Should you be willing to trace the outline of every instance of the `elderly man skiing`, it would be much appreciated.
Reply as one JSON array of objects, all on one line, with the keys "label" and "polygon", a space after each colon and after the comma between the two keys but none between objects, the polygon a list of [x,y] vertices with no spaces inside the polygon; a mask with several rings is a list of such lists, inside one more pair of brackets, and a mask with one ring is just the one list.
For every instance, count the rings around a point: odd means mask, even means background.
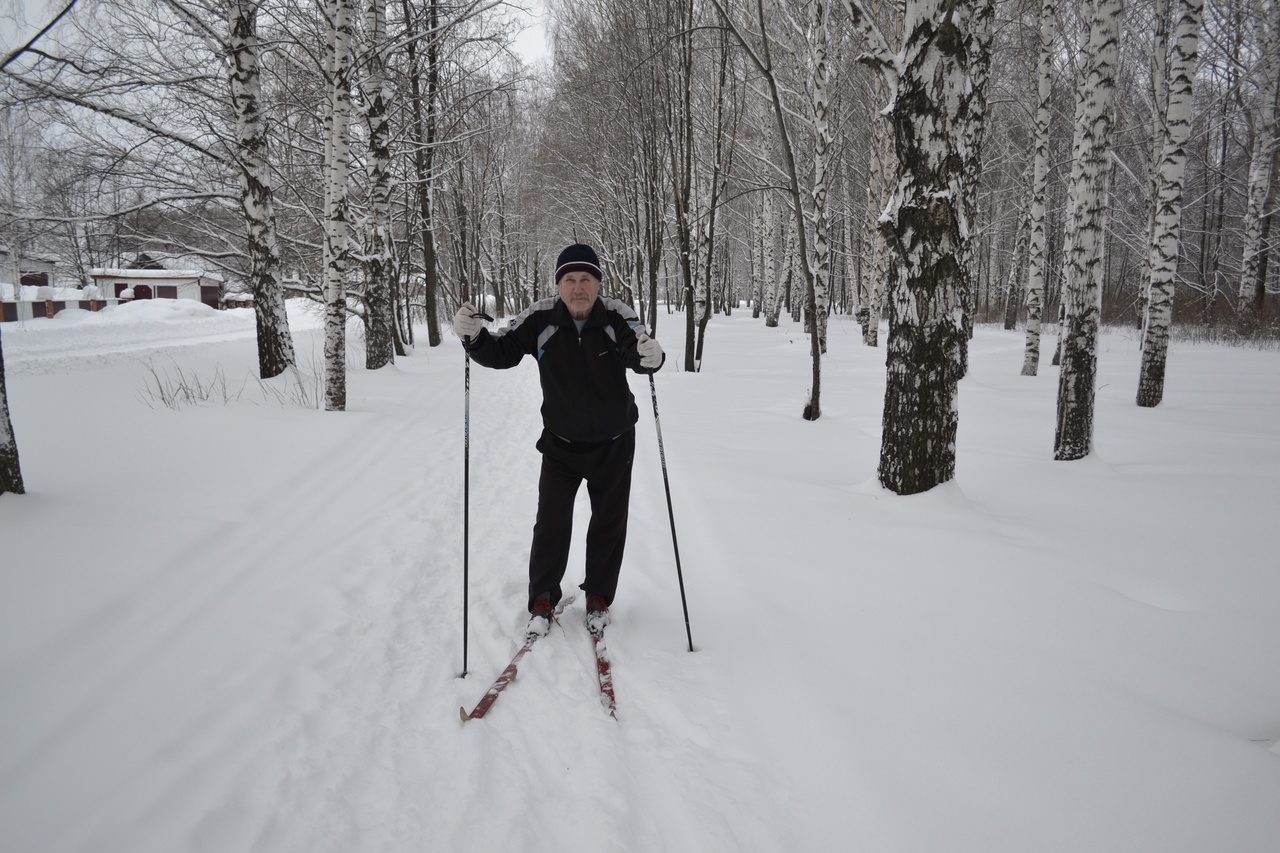
[{"label": "elderly man skiing", "polygon": [[513,367],[529,354],[537,359],[543,396],[542,415],[544,428],[536,446],[542,455],[537,512],[529,561],[528,634],[543,637],[549,630],[554,610],[560,599],[570,546],[575,496],[585,479],[591,504],[591,518],[587,533],[585,579],[580,588],[587,592],[586,625],[593,635],[602,636],[617,587],[626,538],[632,466],[638,408],[627,383],[626,368],[645,375],[658,371],[666,358],[629,304],[599,295],[603,275],[596,251],[581,243],[566,247],[557,258],[555,273],[558,295],[534,302],[503,329],[490,332],[473,304],[463,304],[453,319],[453,329],[478,365],[501,369]]}]

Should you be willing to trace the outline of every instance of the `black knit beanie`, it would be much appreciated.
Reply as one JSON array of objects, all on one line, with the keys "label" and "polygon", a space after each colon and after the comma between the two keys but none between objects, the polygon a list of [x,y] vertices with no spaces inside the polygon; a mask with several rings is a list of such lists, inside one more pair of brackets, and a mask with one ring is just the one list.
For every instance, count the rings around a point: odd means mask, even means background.
[{"label": "black knit beanie", "polygon": [[590,246],[576,243],[565,248],[557,258],[554,278],[557,286],[565,273],[577,271],[587,272],[600,281],[603,277],[597,254]]}]

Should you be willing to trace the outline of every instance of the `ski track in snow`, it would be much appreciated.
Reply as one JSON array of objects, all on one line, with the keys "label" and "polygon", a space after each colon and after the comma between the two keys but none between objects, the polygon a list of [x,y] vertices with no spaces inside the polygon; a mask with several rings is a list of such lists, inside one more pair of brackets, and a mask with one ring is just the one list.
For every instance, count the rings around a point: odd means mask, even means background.
[{"label": "ski track in snow", "polygon": [[[484,720],[459,724],[454,708],[474,705],[514,651],[523,628],[527,550],[536,500],[538,386],[531,364],[504,373],[472,367],[471,561],[469,678],[459,679],[461,613],[457,610],[461,530],[432,523],[432,504],[460,505],[459,452],[437,452],[462,436],[438,436],[435,456],[420,452],[404,494],[369,513],[378,519],[384,555],[364,561],[341,591],[343,622],[327,629],[347,639],[311,670],[313,706],[284,728],[274,746],[281,780],[274,799],[278,811],[252,841],[263,849],[303,851],[368,849],[531,850],[782,849],[749,814],[767,782],[725,727],[694,722],[724,715],[709,696],[702,707],[677,708],[664,698],[668,676],[685,681],[677,695],[699,695],[688,687],[707,675],[705,664],[685,653],[647,649],[652,640],[616,626],[612,648],[620,700],[619,721],[607,717],[600,705],[580,595],[555,629],[523,660],[519,675]],[[741,766],[732,791],[697,775],[709,755]],[[458,404],[457,387],[426,395],[423,410]],[[581,575],[581,549],[575,546],[565,584],[567,594]],[[390,443],[369,455],[405,458],[404,448]],[[585,489],[577,528],[585,530]]]},{"label": "ski track in snow", "polygon": [[[469,677],[461,679],[462,356],[451,338],[441,349],[355,381],[345,421],[329,439],[331,452],[299,461],[289,476],[257,487],[233,520],[175,559],[182,571],[154,576],[175,589],[159,598],[181,603],[173,612],[120,620],[105,637],[119,649],[116,668],[97,671],[66,723],[98,702],[112,703],[134,664],[166,670],[210,707],[184,718],[198,725],[165,733],[154,754],[132,757],[133,774],[173,764],[167,784],[104,796],[88,819],[57,834],[49,850],[116,850],[141,835],[155,839],[155,850],[365,851],[518,849],[523,851],[784,850],[776,814],[763,819],[756,804],[789,799],[716,697],[714,656],[685,650],[659,471],[637,452],[630,550],[610,638],[619,708],[616,721],[601,706],[581,596],[523,662],[517,679],[483,720],[460,724],[456,708],[473,705],[513,654],[523,630],[528,546],[536,503],[540,391],[532,362],[504,372],[472,367]],[[208,672],[194,675],[183,663],[199,656],[182,630],[192,622],[243,619],[252,624],[241,656],[215,654]],[[73,364],[137,368],[149,356],[168,357],[160,333],[132,352],[83,344]],[[69,364],[53,347],[15,347],[17,373],[49,374]],[[581,490],[565,594],[579,583],[589,503]],[[352,506],[342,496],[367,477],[383,484],[378,503]],[[636,381],[642,429],[652,431],[647,382]],[[433,432],[441,409],[458,411],[457,432]],[[289,607],[290,589],[306,585],[305,608]],[[53,749],[56,726],[28,759]],[[201,743],[235,744],[231,750],[205,751]],[[85,650],[83,668],[94,669],[95,654]]]},{"label": "ski track in snow", "polygon": [[[675,355],[657,376],[696,653],[687,650],[647,379],[631,378],[640,410],[627,556],[609,635],[619,719],[602,710],[580,595],[483,720],[460,722],[516,651],[524,627],[527,557],[536,503],[540,393],[533,363],[498,372],[472,365],[468,671],[462,679],[463,353],[454,338],[374,373],[359,370],[360,336],[349,336],[348,412],[340,415],[242,398],[173,413],[120,391],[144,385],[149,359],[249,376],[255,363],[250,314],[131,334],[130,351],[83,319],[57,345],[54,322],[3,334],[11,404],[30,494],[2,505],[27,570],[0,577],[0,685],[0,721],[20,736],[0,741],[0,851],[47,853],[608,851],[957,850],[1143,850],[1265,850],[1276,824],[1274,629],[1253,611],[1275,600],[1274,576],[1259,568],[1275,463],[1213,439],[1212,427],[1262,434],[1280,396],[1275,378],[1251,386],[1249,418],[1228,420],[1173,396],[1156,412],[1108,406],[1098,455],[1066,467],[1048,460],[1053,377],[1019,378],[1020,338],[984,334],[979,359],[1007,347],[1008,375],[989,366],[965,381],[963,478],[920,497],[889,499],[873,481],[884,358],[860,349],[826,364],[823,420],[797,428],[807,349],[798,331],[718,318],[716,352],[732,363],[699,378],[674,371]],[[1201,534],[1183,518],[1229,506],[1239,541]],[[580,582],[588,507],[581,491],[565,592]],[[1153,479],[1181,495],[1182,516],[1139,506]],[[1171,541],[1153,557],[1130,531],[1142,523]],[[320,331],[294,325],[302,363],[319,350]],[[1059,519],[1080,517],[1090,534],[1083,546]],[[833,323],[833,349],[857,328]]]}]

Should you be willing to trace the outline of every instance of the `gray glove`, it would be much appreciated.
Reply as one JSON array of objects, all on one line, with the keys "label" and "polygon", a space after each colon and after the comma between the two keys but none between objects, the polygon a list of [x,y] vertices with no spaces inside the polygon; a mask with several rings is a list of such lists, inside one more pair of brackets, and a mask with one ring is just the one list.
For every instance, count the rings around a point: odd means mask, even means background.
[{"label": "gray glove", "polygon": [[452,321],[452,331],[465,343],[470,342],[483,327],[484,315],[477,310],[475,306],[468,302],[463,304],[455,315]]},{"label": "gray glove", "polygon": [[647,369],[655,369],[661,366],[663,362],[663,351],[657,341],[644,333],[640,333],[637,337],[637,352],[641,357],[640,366]]}]

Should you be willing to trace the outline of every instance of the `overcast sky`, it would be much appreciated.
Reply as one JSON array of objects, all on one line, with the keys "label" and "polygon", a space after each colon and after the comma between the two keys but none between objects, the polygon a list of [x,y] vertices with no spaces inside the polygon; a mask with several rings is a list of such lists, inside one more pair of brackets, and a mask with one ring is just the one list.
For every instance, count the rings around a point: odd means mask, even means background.
[{"label": "overcast sky", "polygon": [[58,0],[0,0],[0,55],[6,56],[14,49],[27,41],[61,10],[62,5],[55,5]]},{"label": "overcast sky", "polygon": [[546,30],[544,23],[546,12],[543,0],[526,0],[525,5],[531,10],[528,15],[517,14],[517,19],[523,18],[526,28],[516,38],[515,49],[528,63],[532,64],[549,56],[549,48],[546,41]]},{"label": "overcast sky", "polygon": [[[7,56],[10,51],[23,44],[58,14],[69,0],[0,0],[0,56]],[[525,0],[524,4],[532,11],[528,16],[516,13],[518,19],[523,18],[528,27],[517,37],[515,48],[530,63],[546,57],[548,53],[543,18],[545,14],[544,5],[540,0]]]}]

